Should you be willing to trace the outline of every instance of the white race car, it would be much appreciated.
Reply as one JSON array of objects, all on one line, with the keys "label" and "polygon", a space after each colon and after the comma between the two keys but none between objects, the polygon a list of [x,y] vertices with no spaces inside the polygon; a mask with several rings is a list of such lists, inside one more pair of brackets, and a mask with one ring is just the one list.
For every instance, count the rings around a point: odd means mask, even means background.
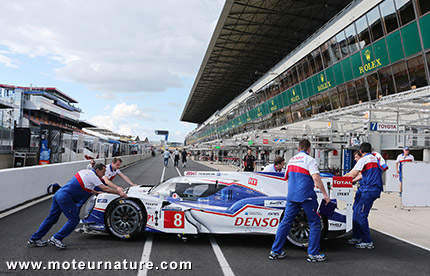
[{"label": "white race car", "polygon": [[[209,172],[187,171],[184,176],[172,178],[153,187],[131,187],[126,189],[127,199],[120,198],[116,195],[104,193],[91,197],[82,209],[83,232],[90,233],[107,232],[121,239],[131,238],[144,231],[153,232],[174,233],[183,235],[204,233],[223,234],[275,234],[279,223],[282,218],[286,202],[287,184],[283,174],[276,173],[228,172]],[[338,236],[352,230],[352,179],[340,177],[322,177],[323,181],[330,193],[330,197],[337,200],[338,205],[334,212],[328,217],[321,215],[322,230],[322,238],[326,238],[328,234],[333,233]],[[309,228],[306,215],[302,209],[296,218],[289,235],[288,240],[297,246],[308,246]],[[322,198],[322,193],[315,187],[319,202]]]}]

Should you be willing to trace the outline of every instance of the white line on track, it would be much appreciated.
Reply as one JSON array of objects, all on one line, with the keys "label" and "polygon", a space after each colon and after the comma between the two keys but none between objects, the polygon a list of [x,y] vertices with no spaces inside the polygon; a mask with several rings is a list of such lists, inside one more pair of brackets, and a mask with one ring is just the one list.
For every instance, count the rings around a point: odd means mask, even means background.
[{"label": "white line on track", "polygon": [[178,168],[179,167],[175,167],[179,175],[180,177],[181,175],[181,174]]},{"label": "white line on track", "polygon": [[221,249],[214,238],[211,236],[210,235],[209,239],[215,254],[220,265],[224,275],[227,276],[234,276],[234,274],[232,270],[224,256],[221,250]]},{"label": "white line on track", "polygon": [[163,182],[164,180],[165,171],[166,167],[164,165],[163,168],[161,177],[160,182]]},{"label": "white line on track", "polygon": [[148,269],[146,269],[146,265],[149,261],[150,254],[151,252],[153,239],[153,235],[150,233],[149,232],[146,236],[146,241],[143,250],[142,257],[140,262],[141,264],[145,263],[146,264],[142,267],[143,269],[138,271],[138,276],[146,276],[148,272]]},{"label": "white line on track", "polygon": [[1,214],[0,215],[0,219],[7,216],[22,210],[44,201],[53,197],[53,195],[49,195],[42,198],[35,200],[23,205],[12,209]]},{"label": "white line on track", "polygon": [[374,229],[372,227],[372,230],[374,230],[383,234],[399,240],[407,243],[420,248],[425,250],[430,251],[430,248],[425,247],[421,245],[415,243],[402,238],[388,233],[380,230]]}]

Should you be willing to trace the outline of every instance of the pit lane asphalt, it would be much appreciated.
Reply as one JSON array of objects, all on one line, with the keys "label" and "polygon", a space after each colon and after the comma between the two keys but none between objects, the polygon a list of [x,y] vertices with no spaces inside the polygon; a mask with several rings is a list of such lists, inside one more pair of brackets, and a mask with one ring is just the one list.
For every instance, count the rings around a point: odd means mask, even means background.
[{"label": "pit lane asphalt", "polygon": [[[192,270],[179,271],[175,270],[149,270],[147,275],[224,275],[208,237],[214,237],[232,270],[235,275],[363,275],[367,274],[382,275],[430,275],[430,252],[374,231],[370,231],[375,244],[375,250],[361,250],[345,244],[341,239],[321,241],[321,252],[329,256],[325,263],[306,263],[306,251],[287,243],[284,248],[288,255],[286,259],[273,261],[267,259],[274,236],[218,235],[200,235],[196,239],[190,238],[185,244],[174,234],[152,234],[153,242],[149,259],[157,266],[163,261],[192,261]],[[29,237],[36,229],[48,213],[51,202],[50,199],[0,219],[0,275],[42,275],[41,271],[30,270],[26,271],[17,270],[13,271],[7,270],[6,261],[42,261],[46,265],[48,261],[96,261],[135,261],[140,262],[147,235],[143,235],[133,240],[120,240],[110,236],[96,236],[73,233],[63,241],[69,246],[65,251],[50,246],[40,248],[28,247],[26,243]],[[123,170],[136,184],[154,184],[159,182],[162,174],[162,155],[151,158]],[[128,270],[94,270],[88,271],[62,270],[60,271],[43,271],[43,275],[80,275],[84,274],[99,275],[137,275],[138,271]],[[179,175],[170,160],[165,172],[164,179]],[[193,161],[189,161],[186,170],[213,170]],[[46,236],[46,240],[61,227],[66,221],[63,215],[60,220]],[[126,188],[126,183],[118,176],[113,182]],[[180,164],[179,169],[182,175],[184,170]]]}]

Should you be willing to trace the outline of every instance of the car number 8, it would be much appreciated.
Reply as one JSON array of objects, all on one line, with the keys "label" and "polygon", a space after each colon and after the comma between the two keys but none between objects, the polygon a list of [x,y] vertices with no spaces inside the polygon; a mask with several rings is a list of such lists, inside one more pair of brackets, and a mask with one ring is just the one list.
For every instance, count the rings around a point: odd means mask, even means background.
[{"label": "car number 8", "polygon": [[182,220],[182,215],[180,213],[176,213],[174,216],[174,224],[177,228],[178,227],[182,226],[183,221]]}]

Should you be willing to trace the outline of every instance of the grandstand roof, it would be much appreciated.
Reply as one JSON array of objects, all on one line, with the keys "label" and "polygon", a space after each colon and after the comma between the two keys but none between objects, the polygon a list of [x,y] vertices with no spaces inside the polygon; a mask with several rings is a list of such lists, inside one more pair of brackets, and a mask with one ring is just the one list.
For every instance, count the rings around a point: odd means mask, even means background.
[{"label": "grandstand roof", "polygon": [[353,1],[351,0],[227,0],[223,9],[211,40],[194,83],[180,120],[195,123],[202,123],[218,110],[220,110],[244,91],[309,37],[349,4]]}]

